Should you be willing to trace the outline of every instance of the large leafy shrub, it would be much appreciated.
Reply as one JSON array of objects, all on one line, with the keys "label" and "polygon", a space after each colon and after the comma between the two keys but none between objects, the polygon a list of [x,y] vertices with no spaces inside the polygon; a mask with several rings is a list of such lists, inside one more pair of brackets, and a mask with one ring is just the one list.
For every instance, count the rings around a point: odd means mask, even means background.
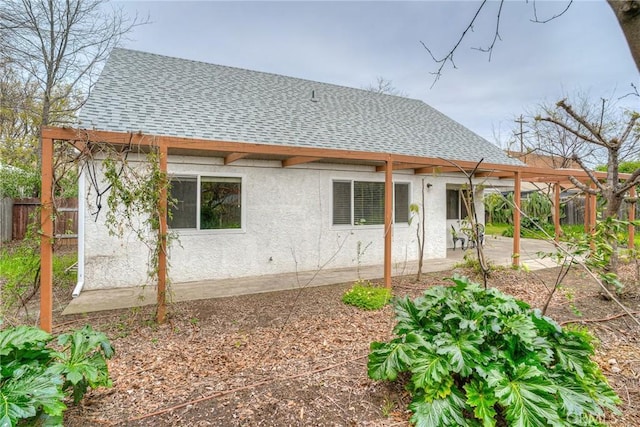
[{"label": "large leafy shrub", "polygon": [[586,330],[564,329],[523,302],[493,289],[485,290],[466,278],[454,277],[455,287],[432,287],[416,300],[405,298],[394,301],[397,321],[394,331],[397,337],[386,343],[372,342],[368,365],[368,375],[375,380],[395,380],[401,372],[408,372],[408,388],[414,397],[409,407],[413,412],[412,420],[418,427],[437,426],[493,426],[497,425],[536,426],[556,425],[583,426],[599,425],[597,418],[604,414],[604,409],[615,411],[619,399],[607,383],[597,364],[589,358],[594,352],[593,339]]},{"label": "large leafy shrub", "polygon": [[111,386],[105,359],[113,356],[113,350],[106,336],[88,326],[68,334],[59,335],[57,342],[57,350],[50,345],[53,339],[51,335],[37,328],[26,326],[20,326],[0,331],[0,422],[0,427],[15,426],[21,420],[38,418],[41,424],[49,426],[62,425],[62,416],[66,406],[63,401],[67,394],[72,395],[75,403],[79,402],[88,388]]}]

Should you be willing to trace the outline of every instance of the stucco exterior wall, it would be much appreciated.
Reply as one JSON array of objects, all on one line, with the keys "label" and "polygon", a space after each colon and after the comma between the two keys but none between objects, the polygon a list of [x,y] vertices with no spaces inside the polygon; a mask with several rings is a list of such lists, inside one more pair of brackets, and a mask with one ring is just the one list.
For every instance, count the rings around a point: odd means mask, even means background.
[{"label": "stucco exterior wall", "polygon": [[[169,174],[177,176],[194,175],[242,177],[243,228],[236,230],[177,230],[179,240],[169,248],[170,280],[174,283],[309,270],[382,264],[384,257],[384,225],[332,226],[332,181],[346,179],[384,182],[384,175],[370,166],[312,163],[283,169],[278,162],[243,160],[224,166],[222,158],[172,157],[169,161]],[[85,247],[85,289],[137,286],[145,283],[149,250],[131,233],[121,239],[110,236],[104,222],[104,211],[95,219],[94,193],[87,200]],[[431,187],[425,188],[426,238],[425,259],[446,257],[446,248],[452,244],[448,227],[445,203],[447,184],[464,183],[463,179],[453,176],[424,176],[398,170],[394,175],[394,182],[406,182],[410,184],[411,203],[420,203],[420,185],[430,183]],[[393,255],[394,271],[401,271],[406,262],[417,260],[416,222],[409,224],[395,224],[393,231]]]}]

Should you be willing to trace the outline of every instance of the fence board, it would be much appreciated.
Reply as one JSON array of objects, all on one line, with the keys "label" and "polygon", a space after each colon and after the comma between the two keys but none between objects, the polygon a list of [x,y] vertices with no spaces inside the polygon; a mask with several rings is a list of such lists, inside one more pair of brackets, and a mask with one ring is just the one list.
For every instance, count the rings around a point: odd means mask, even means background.
[{"label": "fence board", "polygon": [[[78,202],[77,198],[69,198],[65,199],[56,199],[56,206],[58,210],[56,218],[54,222],[54,231],[57,236],[66,236],[73,235],[73,238],[59,238],[57,243],[65,245],[75,245],[77,242]],[[28,198],[24,199],[13,199],[13,207],[12,236],[13,240],[20,240],[24,239],[30,226],[39,227],[39,215],[40,199],[36,198]]]},{"label": "fence board", "polygon": [[4,242],[12,240],[12,212],[13,200],[10,198],[2,198],[0,201],[0,242]]}]

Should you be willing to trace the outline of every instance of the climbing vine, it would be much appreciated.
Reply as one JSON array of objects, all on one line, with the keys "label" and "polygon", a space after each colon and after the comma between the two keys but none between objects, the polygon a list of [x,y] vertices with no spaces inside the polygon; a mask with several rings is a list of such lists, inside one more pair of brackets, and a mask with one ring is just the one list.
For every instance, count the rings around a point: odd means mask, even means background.
[{"label": "climbing vine", "polygon": [[160,218],[171,215],[170,207],[175,204],[171,197],[167,197],[167,207],[163,208],[160,203],[163,192],[169,194],[170,180],[166,172],[162,171],[160,165],[160,152],[157,146],[150,144],[149,149],[143,150],[141,146],[130,143],[122,148],[117,148],[103,144],[99,146],[86,144],[88,148],[84,153],[83,166],[86,171],[90,188],[87,195],[93,197],[90,203],[94,210],[90,213],[96,221],[104,209],[104,223],[110,235],[123,238],[131,234],[148,248],[147,273],[148,283],[158,281],[160,256],[173,241],[177,240],[177,234],[173,232],[161,233]]}]

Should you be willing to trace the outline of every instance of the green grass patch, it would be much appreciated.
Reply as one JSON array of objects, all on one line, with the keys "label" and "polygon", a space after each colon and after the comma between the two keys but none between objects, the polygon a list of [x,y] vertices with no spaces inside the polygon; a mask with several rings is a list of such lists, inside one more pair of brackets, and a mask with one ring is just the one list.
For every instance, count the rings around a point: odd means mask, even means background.
[{"label": "green grass patch", "polygon": [[[485,226],[485,234],[488,235],[513,237],[513,226],[509,224],[497,223],[487,223]],[[584,226],[581,224],[576,224],[574,225],[562,225],[562,235],[566,238],[573,236],[579,235],[584,233]],[[545,239],[547,238],[540,230],[521,227],[521,237],[537,239]],[[545,228],[548,234],[552,237],[554,236],[554,231],[553,224],[546,224]],[[640,232],[637,231],[634,237],[635,246],[640,246]],[[625,232],[620,240],[626,243],[628,236]]]},{"label": "green grass patch", "polygon": [[496,224],[488,223],[486,224],[485,225],[485,234],[488,235],[502,236],[504,231],[511,227],[507,224],[495,223]]},{"label": "green grass patch", "polygon": [[[20,296],[30,292],[36,282],[37,276],[40,266],[40,255],[39,246],[25,242],[0,249],[0,279],[2,283],[2,289],[0,293],[3,308],[9,309],[20,300]],[[53,270],[54,286],[59,289],[67,289],[75,285],[76,277],[76,272],[70,268],[76,261],[78,256],[73,252],[54,253],[53,262]]]},{"label": "green grass patch", "polygon": [[365,310],[377,310],[382,308],[390,301],[392,294],[391,289],[382,287],[374,286],[371,282],[367,281],[358,280],[350,289],[343,294],[342,300],[345,304],[352,305]]}]

